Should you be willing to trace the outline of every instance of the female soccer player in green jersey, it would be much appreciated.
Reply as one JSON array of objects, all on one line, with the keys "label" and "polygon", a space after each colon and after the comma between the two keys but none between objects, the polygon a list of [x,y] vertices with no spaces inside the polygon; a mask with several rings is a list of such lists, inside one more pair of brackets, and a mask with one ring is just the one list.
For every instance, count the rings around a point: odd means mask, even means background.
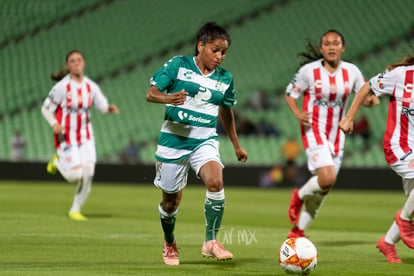
[{"label": "female soccer player in green jersey", "polygon": [[162,200],[159,206],[161,223],[164,233],[164,243],[163,258],[166,265],[179,265],[179,257],[174,232],[176,217],[182,196],[182,191],[187,183],[187,177],[190,167],[195,171],[196,175],[202,179],[207,189],[204,210],[206,222],[206,235],[202,250],[202,256],[216,258],[220,260],[232,259],[233,255],[216,240],[216,236],[221,224],[223,215],[225,198],[222,173],[223,165],[220,159],[218,137],[216,130],[217,119],[220,118],[232,143],[238,160],[244,163],[247,159],[247,153],[239,144],[232,107],[236,104],[236,100],[231,73],[219,67],[224,60],[231,42],[230,37],[224,28],[211,21],[202,26],[196,36],[195,56],[175,56],[163,65],[151,78],[151,86],[146,96],[148,102],[165,104],[165,113],[158,140],[158,144],[156,152],[156,175],[153,183],[162,190]]}]

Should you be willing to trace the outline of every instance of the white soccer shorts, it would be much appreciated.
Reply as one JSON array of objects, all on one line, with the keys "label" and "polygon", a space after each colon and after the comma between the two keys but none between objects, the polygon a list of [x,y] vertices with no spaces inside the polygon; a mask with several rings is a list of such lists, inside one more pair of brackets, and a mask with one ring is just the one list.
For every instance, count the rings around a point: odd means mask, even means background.
[{"label": "white soccer shorts", "polygon": [[224,169],[224,166],[220,160],[219,149],[219,143],[215,140],[209,140],[204,143],[193,152],[186,158],[174,163],[168,163],[157,160],[156,163],[156,175],[154,181],[154,185],[167,193],[175,193],[183,189],[187,184],[188,172],[190,167],[193,169],[197,177],[202,166],[210,161],[214,161],[220,164]]}]

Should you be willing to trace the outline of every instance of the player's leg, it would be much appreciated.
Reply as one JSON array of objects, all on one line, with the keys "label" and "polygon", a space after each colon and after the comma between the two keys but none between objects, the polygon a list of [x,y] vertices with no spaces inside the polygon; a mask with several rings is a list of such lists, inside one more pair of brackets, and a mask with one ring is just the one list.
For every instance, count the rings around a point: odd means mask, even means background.
[{"label": "player's leg", "polygon": [[81,162],[82,174],[82,178],[78,182],[77,188],[69,214],[70,218],[80,221],[85,221],[88,219],[81,213],[81,209],[87,200],[89,196],[91,191],[93,178],[95,170],[96,158],[96,154],[95,145],[93,141],[88,141],[79,146],[79,157]]},{"label": "player's leg", "polygon": [[317,147],[315,148],[311,148],[306,151],[309,171],[315,174],[299,189],[294,189],[291,198],[288,210],[288,217],[292,224],[296,225],[298,221],[302,205],[304,200],[316,194],[325,193],[333,186],[336,180],[336,175],[337,167],[328,147]]},{"label": "player's leg", "polygon": [[413,223],[414,209],[414,172],[412,168],[414,162],[414,158],[407,158],[403,160],[399,160],[390,167],[403,179],[403,186],[405,194],[407,198],[405,203],[401,210],[398,211],[394,218],[396,223],[398,226],[401,239],[409,248],[414,248],[414,227]]},{"label": "player's leg", "polygon": [[385,236],[381,237],[377,244],[377,248],[383,253],[389,263],[401,263],[401,259],[398,256],[396,250],[395,245],[400,239],[400,235],[399,228],[396,222],[394,221],[391,226],[388,230]]},{"label": "player's leg", "polygon": [[407,197],[406,201],[404,205],[400,211],[398,211],[395,217],[395,220],[399,228],[401,238],[406,245],[411,248],[414,248],[414,227],[413,223],[414,209],[414,178],[409,179],[405,178],[403,182],[404,191]]},{"label": "player's leg", "polygon": [[154,180],[154,185],[162,189],[162,200],[158,207],[161,225],[164,233],[164,238],[163,259],[165,264],[170,265],[179,265],[179,254],[176,243],[174,232],[179,205],[182,197],[182,189],[186,186],[189,166],[188,164],[188,160],[184,160],[176,163],[164,163],[160,161],[156,161],[156,176]]},{"label": "player's leg", "polygon": [[70,209],[69,214],[70,218],[81,221],[85,221],[88,219],[81,213],[81,209],[87,200],[91,191],[93,178],[95,169],[95,163],[86,163],[82,165],[82,170],[83,174],[81,179],[78,182],[76,193],[74,197],[72,205]]},{"label": "player's leg", "polygon": [[190,156],[190,162],[192,167],[196,173],[203,181],[207,190],[204,205],[204,211],[206,223],[206,227],[205,240],[203,244],[202,251],[203,256],[208,257],[214,257],[220,260],[227,260],[232,259],[233,255],[220,244],[217,240],[217,234],[220,228],[224,212],[225,200],[225,195],[223,185],[223,177],[222,175],[223,165],[220,160],[218,150],[218,145],[217,141],[208,141]]},{"label": "player's leg", "polygon": [[[313,149],[307,151],[308,159],[308,166],[311,172],[317,173],[309,179],[301,188],[293,191],[288,211],[289,219],[294,226],[288,234],[288,237],[300,237],[304,236],[304,232],[310,225],[316,217],[329,191],[334,185],[336,181],[336,176],[341,164],[341,157],[333,157],[330,153],[329,149],[320,147],[321,148]],[[305,207],[301,211],[303,202]]]}]

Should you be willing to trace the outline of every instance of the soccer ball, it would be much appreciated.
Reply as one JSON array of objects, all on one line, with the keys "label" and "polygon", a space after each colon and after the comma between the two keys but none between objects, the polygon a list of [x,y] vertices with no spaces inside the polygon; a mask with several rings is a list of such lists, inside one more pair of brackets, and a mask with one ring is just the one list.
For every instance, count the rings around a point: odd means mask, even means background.
[{"label": "soccer ball", "polygon": [[285,272],[289,274],[306,275],[310,273],[315,269],[317,265],[318,253],[316,248],[312,242],[308,239],[304,237],[297,238],[290,238],[284,241],[281,246],[279,252],[279,263],[282,268]]}]

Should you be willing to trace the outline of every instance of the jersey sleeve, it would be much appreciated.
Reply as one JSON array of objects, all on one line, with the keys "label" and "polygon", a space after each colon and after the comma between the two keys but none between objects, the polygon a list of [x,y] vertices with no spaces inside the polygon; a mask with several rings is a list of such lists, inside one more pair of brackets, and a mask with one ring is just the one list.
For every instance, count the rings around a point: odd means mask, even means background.
[{"label": "jersey sleeve", "polygon": [[43,103],[43,107],[52,112],[55,112],[57,108],[62,102],[64,98],[65,94],[65,91],[63,87],[61,82],[57,82],[52,88],[49,92],[47,97],[46,98]]},{"label": "jersey sleeve", "polygon": [[232,108],[233,106],[237,104],[236,92],[235,94],[235,92],[233,79],[232,78],[229,86],[227,90],[225,91],[223,99],[221,106],[226,109]]},{"label": "jersey sleeve", "polygon": [[159,69],[155,72],[151,78],[150,83],[150,84],[155,86],[161,91],[168,91],[168,88],[172,86],[176,80],[177,75],[180,62],[181,62],[181,56],[175,56],[168,61]]},{"label": "jersey sleeve", "polygon": [[389,71],[387,70],[375,76],[370,79],[369,84],[372,90],[376,96],[380,96],[383,94],[387,94],[392,95],[396,84],[396,81],[399,75],[398,71],[399,71],[397,67],[396,69]]},{"label": "jersey sleeve", "polygon": [[92,102],[93,106],[101,112],[104,113],[108,112],[108,106],[109,104],[107,98],[104,94],[100,88],[97,84],[92,82],[91,85],[92,98]]},{"label": "jersey sleeve", "polygon": [[365,83],[366,82],[364,77],[363,75],[357,66],[353,66],[355,75],[355,83],[353,88],[353,92],[356,93],[360,90]]},{"label": "jersey sleeve", "polygon": [[308,82],[307,78],[305,73],[306,73],[305,69],[303,67],[299,69],[299,70],[295,75],[291,82],[288,85],[286,89],[286,94],[296,99],[300,97],[301,93],[307,89],[309,85]]}]

